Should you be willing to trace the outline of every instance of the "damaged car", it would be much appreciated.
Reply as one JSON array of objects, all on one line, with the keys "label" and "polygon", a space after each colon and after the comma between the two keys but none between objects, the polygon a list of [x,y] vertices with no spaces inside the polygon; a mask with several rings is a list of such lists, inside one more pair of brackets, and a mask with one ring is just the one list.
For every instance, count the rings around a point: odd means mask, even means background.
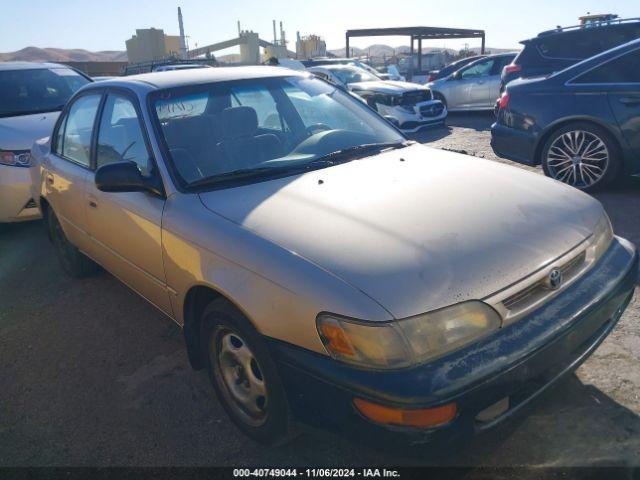
[{"label": "damaged car", "polygon": [[271,445],[289,439],[299,421],[350,432],[360,438],[410,439],[415,442],[456,441],[490,429],[516,414],[583,362],[613,329],[634,294],[639,258],[632,243],[615,235],[600,202],[571,187],[524,170],[414,143],[355,97],[305,72],[273,67],[235,67],[146,74],[88,84],[73,97],[58,120],[51,137],[36,143],[31,151],[40,173],[38,201],[60,263],[71,276],[86,277],[100,264],[183,328],[188,357],[194,369],[205,369],[219,399],[234,423],[251,438]]},{"label": "damaged car", "polygon": [[447,116],[447,110],[443,102],[434,99],[430,89],[414,83],[382,80],[371,73],[357,67],[348,65],[324,65],[307,68],[311,73],[331,83],[339,85],[362,98],[367,104],[403,131],[407,133],[415,132],[425,127],[444,123]]}]

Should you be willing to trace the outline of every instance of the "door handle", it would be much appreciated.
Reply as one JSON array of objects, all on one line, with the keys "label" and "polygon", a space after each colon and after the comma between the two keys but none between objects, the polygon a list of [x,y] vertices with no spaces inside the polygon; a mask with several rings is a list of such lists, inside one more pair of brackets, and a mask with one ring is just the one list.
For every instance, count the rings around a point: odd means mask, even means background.
[{"label": "door handle", "polygon": [[89,206],[92,208],[97,208],[97,202],[93,200],[89,200]]},{"label": "door handle", "polygon": [[640,105],[640,96],[631,96],[629,97],[624,97],[619,99],[620,103],[621,103],[628,106],[633,106]]}]

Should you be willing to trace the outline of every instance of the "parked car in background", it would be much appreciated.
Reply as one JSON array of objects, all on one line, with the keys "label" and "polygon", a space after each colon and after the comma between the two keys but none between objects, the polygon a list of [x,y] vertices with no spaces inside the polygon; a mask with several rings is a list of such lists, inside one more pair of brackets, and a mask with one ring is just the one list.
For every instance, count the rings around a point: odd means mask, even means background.
[{"label": "parked car in background", "polygon": [[497,155],[530,165],[542,165],[546,175],[580,189],[590,191],[607,186],[620,175],[640,175],[640,39],[598,55],[546,78],[519,80],[509,83],[499,102],[497,121],[492,128],[492,146]]},{"label": "parked car in background", "polygon": [[[586,359],[613,328],[632,297],[637,279],[638,257],[633,244],[615,236],[600,202],[574,189],[526,171],[413,143],[353,96],[307,74],[274,67],[237,67],[152,74],[94,83],[77,94],[64,110],[49,140],[35,143],[33,153],[41,169],[40,202],[56,252],[65,270],[76,277],[89,274],[98,262],[183,327],[189,360],[195,369],[206,368],[218,398],[236,425],[250,437],[270,445],[288,439],[294,419],[348,430],[361,437],[441,443],[483,432],[515,414]],[[266,126],[274,116],[281,121],[275,127]]]},{"label": "parked car in background", "polygon": [[196,69],[209,68],[214,68],[209,65],[200,63],[198,64],[178,63],[174,64],[161,65],[153,67],[152,72],[160,72],[182,70]]},{"label": "parked car in background", "polygon": [[67,101],[78,89],[91,81],[88,77],[73,69],[60,64],[48,63],[14,62],[0,62],[0,224],[35,219],[40,217],[40,213],[32,197],[31,188],[32,183],[30,169],[32,165],[29,150],[36,139],[49,135],[57,118]]},{"label": "parked car in background", "polygon": [[507,83],[517,78],[524,78],[547,75],[561,70],[592,56],[633,40],[640,37],[640,19],[616,19],[609,21],[556,29],[540,33],[537,37],[522,41],[524,47],[512,63],[504,67],[501,78],[501,93]]},{"label": "parked car in background", "polygon": [[347,89],[362,98],[368,105],[405,132],[414,132],[431,125],[444,123],[448,112],[442,102],[433,99],[431,91],[427,88],[419,84],[404,82],[384,81],[364,70],[350,65],[325,65],[312,67],[306,69],[316,76]]},{"label": "parked car in background", "polygon": [[438,70],[430,71],[427,77],[426,82],[427,83],[443,78],[447,77],[452,74],[456,71],[472,62],[476,61],[485,57],[487,55],[477,55],[464,58],[451,63]]},{"label": "parked car in background", "polygon": [[433,92],[434,98],[443,102],[449,111],[489,110],[493,109],[500,90],[500,73],[505,65],[509,64],[515,57],[517,53],[490,55],[475,61],[461,68],[448,76],[426,84]]},{"label": "parked car in background", "polygon": [[379,67],[377,71],[377,76],[384,80],[401,81],[406,81],[405,77],[399,73],[398,67],[395,65],[389,65],[387,66]]}]

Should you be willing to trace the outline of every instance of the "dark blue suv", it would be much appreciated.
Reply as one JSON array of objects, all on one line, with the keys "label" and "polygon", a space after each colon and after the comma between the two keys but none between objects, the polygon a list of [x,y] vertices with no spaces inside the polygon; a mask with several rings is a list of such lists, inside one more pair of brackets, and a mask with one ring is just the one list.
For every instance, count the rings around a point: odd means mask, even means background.
[{"label": "dark blue suv", "polygon": [[535,37],[521,42],[524,48],[510,65],[504,67],[501,77],[501,93],[507,83],[518,78],[527,78],[548,74],[559,71],[590,57],[631,41],[640,37],[640,19],[615,19],[609,21],[599,22],[591,24],[560,28],[544,32]]},{"label": "dark blue suv", "polygon": [[531,165],[542,165],[546,175],[585,191],[592,191],[607,185],[621,174],[640,176],[640,40],[636,40],[593,57],[545,78],[516,80],[508,84],[498,103],[497,120],[492,127],[492,147],[498,156]]}]

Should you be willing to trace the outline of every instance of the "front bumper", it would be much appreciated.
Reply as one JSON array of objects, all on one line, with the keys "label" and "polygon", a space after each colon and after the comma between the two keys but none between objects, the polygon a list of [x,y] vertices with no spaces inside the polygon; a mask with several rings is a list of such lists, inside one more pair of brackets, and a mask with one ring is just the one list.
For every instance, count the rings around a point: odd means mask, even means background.
[{"label": "front bumper", "polygon": [[[638,254],[630,243],[622,239],[617,239],[594,267],[560,295],[526,317],[475,344],[424,365],[396,371],[378,371],[358,369],[336,361],[328,357],[273,340],[270,344],[288,395],[292,411],[298,419],[318,426],[336,429],[360,438],[388,436],[392,442],[398,435],[409,436],[414,443],[431,442],[448,443],[466,439],[492,427],[514,415],[565,375],[576,369],[597,347],[612,330],[632,297],[638,276]],[[352,402],[355,396],[392,407],[427,408],[457,402],[458,416],[446,426],[425,430],[400,427],[384,427],[365,420],[356,412]],[[477,419],[478,414],[505,398],[509,397],[509,409],[484,422]]]},{"label": "front bumper", "polygon": [[0,223],[5,222],[17,222],[37,219],[41,217],[40,211],[32,200],[32,178],[30,168],[0,165]]},{"label": "front bumper", "polygon": [[537,142],[537,137],[533,134],[525,131],[517,130],[496,122],[491,126],[491,146],[496,155],[516,162],[528,165],[536,165],[535,151]]},{"label": "front bumper", "polygon": [[385,106],[379,105],[378,110],[382,115],[392,117],[397,120],[399,129],[407,133],[416,132],[425,127],[433,125],[442,124],[445,120],[448,114],[446,107],[437,99],[418,103],[413,106],[413,111],[409,111],[399,106]]}]

